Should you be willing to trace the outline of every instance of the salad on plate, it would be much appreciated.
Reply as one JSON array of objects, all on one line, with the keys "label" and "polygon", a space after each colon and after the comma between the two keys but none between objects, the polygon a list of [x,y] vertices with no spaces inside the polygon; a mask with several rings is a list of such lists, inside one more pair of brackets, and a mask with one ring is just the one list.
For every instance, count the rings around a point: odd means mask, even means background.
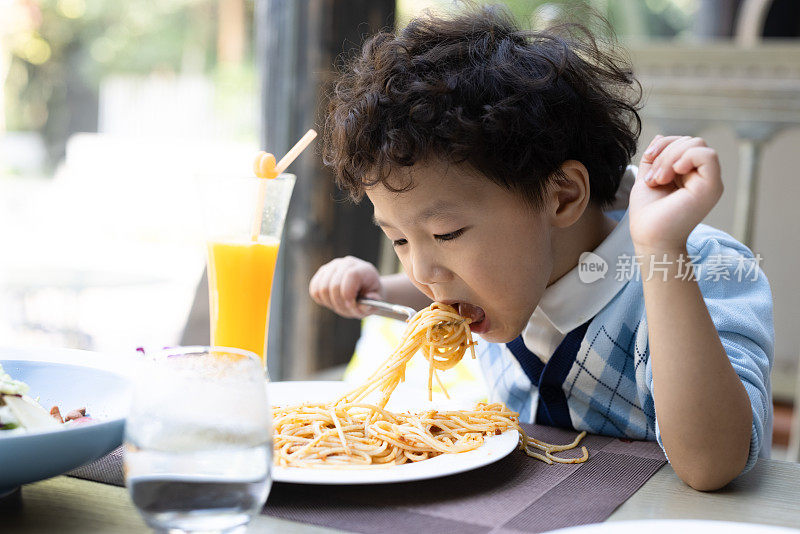
[{"label": "salad on plate", "polygon": [[29,387],[26,383],[14,379],[2,369],[0,364],[0,437],[35,431],[49,430],[91,421],[90,417],[87,416],[85,407],[70,411],[63,417],[58,406],[53,406],[49,412],[35,399],[27,395]]}]

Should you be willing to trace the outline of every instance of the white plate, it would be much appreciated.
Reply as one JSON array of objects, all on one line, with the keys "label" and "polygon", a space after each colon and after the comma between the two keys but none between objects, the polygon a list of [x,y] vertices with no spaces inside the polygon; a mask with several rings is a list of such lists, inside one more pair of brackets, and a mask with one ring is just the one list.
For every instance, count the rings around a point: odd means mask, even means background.
[{"label": "white plate", "polygon": [[800,531],[788,528],[749,523],[700,520],[636,520],[634,521],[614,521],[603,523],[585,525],[550,531],[546,534],[604,534],[608,533],[621,534],[673,534],[677,533],[684,534],[796,534]]},{"label": "white plate", "polygon": [[0,496],[20,485],[55,476],[99,458],[119,446],[122,442],[124,422],[129,406],[130,385],[128,380],[117,372],[110,371],[108,359],[114,357],[83,351],[60,349],[24,349],[0,348],[0,363],[12,377],[28,383],[31,397],[38,398],[46,409],[58,404],[62,413],[84,406],[96,422],[48,431],[0,436]]},{"label": "white plate", "polygon": [[[444,454],[424,461],[388,467],[345,469],[319,469],[275,467],[273,471],[273,480],[280,482],[315,484],[371,484],[404,482],[441,477],[475,469],[492,463],[506,456],[517,448],[519,436],[515,429],[499,435],[486,437],[484,445],[475,450],[457,454]],[[284,406],[309,402],[331,402],[353,387],[342,382],[276,382],[269,384],[269,401],[274,406]],[[386,408],[396,411],[418,411],[432,408],[443,409],[461,409],[469,407],[460,404],[436,401],[432,404],[416,395],[411,395],[398,388]]]}]

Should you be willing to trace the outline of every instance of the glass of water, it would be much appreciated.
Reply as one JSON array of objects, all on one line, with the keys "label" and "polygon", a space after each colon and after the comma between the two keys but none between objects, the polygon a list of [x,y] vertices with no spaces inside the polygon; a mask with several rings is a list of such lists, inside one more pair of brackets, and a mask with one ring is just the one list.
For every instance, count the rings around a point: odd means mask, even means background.
[{"label": "glass of water", "polygon": [[271,484],[272,447],[271,412],[267,397],[266,380],[260,358],[253,353],[239,349],[219,347],[178,347],[164,350],[144,360],[134,390],[133,402],[125,432],[125,466],[126,482],[134,503],[149,525],[158,531],[181,532],[239,532],[244,530],[252,515],[258,513],[266,500]]}]

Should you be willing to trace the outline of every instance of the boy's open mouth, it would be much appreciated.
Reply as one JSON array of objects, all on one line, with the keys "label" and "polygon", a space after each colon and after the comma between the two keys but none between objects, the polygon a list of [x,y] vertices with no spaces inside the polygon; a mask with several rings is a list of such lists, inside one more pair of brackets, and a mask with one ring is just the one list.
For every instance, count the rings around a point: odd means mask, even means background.
[{"label": "boy's open mouth", "polygon": [[453,306],[455,306],[459,314],[471,320],[470,327],[471,331],[477,333],[483,333],[488,325],[484,311],[481,307],[464,302],[458,302]]}]

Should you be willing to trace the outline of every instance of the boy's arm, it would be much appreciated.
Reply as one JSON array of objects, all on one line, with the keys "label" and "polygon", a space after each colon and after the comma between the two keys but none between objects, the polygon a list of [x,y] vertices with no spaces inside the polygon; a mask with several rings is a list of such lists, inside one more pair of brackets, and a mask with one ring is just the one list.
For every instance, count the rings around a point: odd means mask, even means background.
[{"label": "boy's arm", "polygon": [[[749,456],[752,424],[752,408],[746,390],[730,362],[696,281],[675,275],[682,262],[688,258],[686,243],[689,234],[716,203],[723,191],[716,153],[699,138],[658,137],[653,141],[642,159],[638,179],[631,194],[630,215],[631,234],[641,265],[653,380],[653,394],[662,442],[673,467],[682,480],[698,490],[712,490],[724,486],[743,470]],[[659,270],[655,276],[649,276],[653,260],[667,269],[666,276]]]},{"label": "boy's arm", "polygon": [[418,310],[426,307],[430,305],[432,301],[417,288],[413,284],[405,273],[399,273],[395,274],[382,276],[381,281],[384,292],[384,297],[386,301],[411,307]]},{"label": "boy's arm", "polygon": [[[649,250],[637,248],[637,255],[642,255],[641,265],[647,320],[655,405],[662,441],[671,464],[680,478],[697,490],[712,490],[722,487],[742,472],[749,456],[752,424],[752,411],[750,400],[740,379],[732,367],[704,301],[697,282],[677,276],[677,266],[689,256],[686,249],[668,251],[663,249]],[[666,259],[666,280],[661,272],[647,280],[652,261],[662,262]]]},{"label": "boy's arm", "polygon": [[376,267],[369,262],[350,256],[333,259],[319,268],[309,283],[309,294],[319,304],[328,308],[345,317],[362,318],[370,312],[369,306],[359,306],[356,300],[358,296],[383,299],[392,302],[420,309],[428,306],[431,302],[420,290],[416,288],[408,277],[402,273],[381,277]]}]

